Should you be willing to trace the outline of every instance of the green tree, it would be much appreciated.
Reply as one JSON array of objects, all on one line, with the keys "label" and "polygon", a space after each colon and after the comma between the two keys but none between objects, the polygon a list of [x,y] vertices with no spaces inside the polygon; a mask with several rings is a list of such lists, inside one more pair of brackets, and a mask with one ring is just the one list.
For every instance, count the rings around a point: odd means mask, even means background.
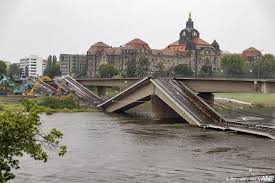
[{"label": "green tree", "polygon": [[43,74],[46,76],[48,76],[52,78],[56,76],[60,76],[61,74],[60,66],[57,61],[57,57],[55,55],[53,56],[50,55],[48,58],[47,63],[46,69],[45,69]]},{"label": "green tree", "polygon": [[114,68],[111,64],[102,64],[104,65],[100,65],[99,70],[99,76],[102,78],[111,78],[116,75],[118,74],[118,70]]},{"label": "green tree", "polygon": [[136,77],[137,75],[137,65],[136,60],[135,58],[131,58],[127,63],[126,74],[127,77]]},{"label": "green tree", "polygon": [[180,65],[176,65],[173,69],[175,77],[176,76],[189,77],[193,75],[193,72],[189,66],[185,64],[178,64]]},{"label": "green tree", "polygon": [[164,63],[161,61],[157,63],[155,67],[155,72],[153,74],[154,77],[164,77],[168,75],[168,72],[166,71]]},{"label": "green tree", "polygon": [[274,55],[270,54],[265,54],[262,58],[261,60],[256,63],[253,64],[252,69],[254,76],[258,78],[270,78],[274,77],[275,73],[275,59]]},{"label": "green tree", "polygon": [[19,64],[14,63],[10,65],[8,69],[8,73],[7,71],[9,77],[13,79],[18,78],[20,78],[21,72],[21,70]]},{"label": "green tree", "polygon": [[136,65],[136,76],[140,77],[144,77],[144,76],[148,75],[150,64],[148,58],[144,57],[143,57],[139,58],[139,59]]},{"label": "green tree", "polygon": [[243,58],[240,55],[236,54],[227,54],[229,55],[224,55],[221,60],[221,66],[223,70],[224,74],[225,74],[232,77],[235,76],[239,76],[244,73],[245,66],[245,62]]},{"label": "green tree", "polygon": [[27,66],[25,66],[25,75],[26,77],[29,76],[29,67]]},{"label": "green tree", "polygon": [[78,78],[86,76],[87,68],[88,67],[83,67],[81,68],[74,68],[72,69],[72,73],[74,77]]},{"label": "green tree", "polygon": [[62,132],[56,129],[52,129],[49,133],[41,133],[40,130],[41,123],[39,119],[39,111],[32,101],[25,101],[24,104],[26,112],[2,112],[0,115],[0,181],[1,183],[5,183],[10,180],[14,178],[13,170],[20,168],[20,163],[19,158],[25,155],[29,155],[35,160],[40,160],[46,162],[48,158],[46,149],[55,149],[59,150],[59,156],[63,156],[66,152],[66,146],[60,144],[60,140],[63,136]]},{"label": "green tree", "polygon": [[210,77],[212,75],[213,71],[212,72],[212,67],[208,65],[203,65],[200,70],[199,75],[201,77]]},{"label": "green tree", "polygon": [[6,74],[7,72],[7,66],[5,62],[0,60],[0,73],[2,74]]}]

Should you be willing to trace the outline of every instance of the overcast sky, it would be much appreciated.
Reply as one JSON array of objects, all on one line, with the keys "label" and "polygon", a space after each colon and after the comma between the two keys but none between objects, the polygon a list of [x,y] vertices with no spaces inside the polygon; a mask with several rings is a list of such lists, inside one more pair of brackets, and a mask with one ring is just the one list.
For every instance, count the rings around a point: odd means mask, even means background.
[{"label": "overcast sky", "polygon": [[112,46],[119,46],[124,44],[132,39],[137,37],[147,42],[151,48],[160,49],[177,40],[179,36],[179,32],[185,27],[185,23],[188,17],[188,13],[192,11],[192,17],[196,27],[201,33],[201,38],[211,43],[215,38],[218,42],[222,50],[233,52],[240,52],[248,47],[253,46],[261,50],[275,54],[275,0],[0,0],[0,59],[4,59],[12,62],[19,62],[19,59],[30,54],[34,54],[46,57],[50,54],[70,53],[75,54],[79,54],[86,53],[87,49],[94,43],[98,41],[103,41]]}]

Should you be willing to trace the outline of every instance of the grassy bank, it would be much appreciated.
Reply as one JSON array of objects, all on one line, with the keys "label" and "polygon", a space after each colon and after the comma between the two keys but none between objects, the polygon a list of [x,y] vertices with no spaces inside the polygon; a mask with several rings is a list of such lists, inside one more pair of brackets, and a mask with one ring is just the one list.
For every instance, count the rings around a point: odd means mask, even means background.
[{"label": "grassy bank", "polygon": [[215,96],[219,97],[223,97],[227,98],[234,99],[238,100],[252,103],[254,105],[258,106],[271,107],[275,107],[275,94],[271,94],[253,93],[223,93],[219,94],[215,94]]},{"label": "grassy bank", "polygon": [[43,97],[45,98],[40,98],[24,99],[23,101],[3,103],[2,104],[0,100],[0,111],[9,111],[20,112],[24,111],[24,107],[29,106],[36,105],[39,110],[44,113],[49,114],[61,112],[93,112],[98,111],[98,109],[81,105],[68,96],[67,98],[60,100],[59,98],[55,97]]}]

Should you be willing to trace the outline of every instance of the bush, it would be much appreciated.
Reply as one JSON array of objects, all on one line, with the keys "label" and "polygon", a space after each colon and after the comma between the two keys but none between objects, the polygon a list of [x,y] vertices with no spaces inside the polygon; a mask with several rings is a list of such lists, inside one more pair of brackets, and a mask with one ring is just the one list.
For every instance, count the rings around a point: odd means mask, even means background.
[{"label": "bush", "polygon": [[60,108],[66,108],[71,109],[78,108],[80,107],[78,103],[77,104],[73,98],[69,96],[67,96],[63,97],[63,100],[61,101]]},{"label": "bush", "polygon": [[59,99],[56,97],[47,97],[43,98],[41,102],[37,105],[42,106],[48,107],[54,109],[66,109],[64,108],[71,109],[80,108],[79,104],[73,99],[74,98],[70,96],[66,96],[60,99]]},{"label": "bush", "polygon": [[32,108],[37,104],[34,102],[35,101],[24,99],[26,100],[23,100],[22,104],[27,112],[29,112],[31,109]]},{"label": "bush", "polygon": [[46,97],[42,99],[42,101],[37,105],[41,106],[50,107],[48,108],[56,109],[60,108],[60,100],[58,98],[54,97],[50,96],[52,97]]}]

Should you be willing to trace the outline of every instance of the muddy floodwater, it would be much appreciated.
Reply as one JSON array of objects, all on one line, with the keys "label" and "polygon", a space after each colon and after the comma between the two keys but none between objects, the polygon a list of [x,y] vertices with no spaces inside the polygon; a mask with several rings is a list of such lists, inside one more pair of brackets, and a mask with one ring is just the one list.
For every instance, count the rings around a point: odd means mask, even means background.
[{"label": "muddy floodwater", "polygon": [[23,182],[30,183],[89,183],[97,182],[102,183],[106,182],[115,183],[127,182],[132,183],[142,182],[159,183],[175,183],[208,182],[215,183],[226,182],[226,178],[237,176],[245,176],[250,174],[249,169],[251,169],[253,174],[268,174],[275,173],[275,141],[270,139],[236,133],[211,130],[204,130],[179,121],[169,120],[164,120],[160,121],[143,118],[135,118],[124,115],[112,115],[101,113],[60,113],[47,116],[43,115],[41,119],[43,122],[42,130],[45,131],[52,128],[58,128],[64,132],[64,142],[68,147],[68,153],[62,158],[58,157],[55,152],[50,152],[49,161],[46,163],[35,161],[28,157],[22,158],[21,168],[16,173],[16,179],[10,182],[19,183]]}]

